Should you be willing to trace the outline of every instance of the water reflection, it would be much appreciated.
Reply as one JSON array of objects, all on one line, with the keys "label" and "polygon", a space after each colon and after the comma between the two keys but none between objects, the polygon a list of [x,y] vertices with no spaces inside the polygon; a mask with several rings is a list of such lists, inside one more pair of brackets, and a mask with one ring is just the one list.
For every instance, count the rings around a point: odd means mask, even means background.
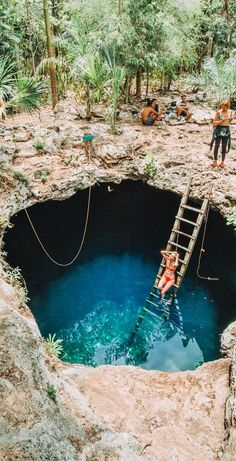
[{"label": "water reflection", "polygon": [[200,364],[204,362],[203,354],[195,338],[186,334],[184,330],[182,313],[176,295],[171,294],[167,300],[162,300],[159,295],[157,289],[153,288],[151,295],[147,298],[145,307],[140,312],[137,322],[129,340],[125,360],[125,364],[139,365],[148,369],[154,369],[176,371],[183,369],[193,369]]}]

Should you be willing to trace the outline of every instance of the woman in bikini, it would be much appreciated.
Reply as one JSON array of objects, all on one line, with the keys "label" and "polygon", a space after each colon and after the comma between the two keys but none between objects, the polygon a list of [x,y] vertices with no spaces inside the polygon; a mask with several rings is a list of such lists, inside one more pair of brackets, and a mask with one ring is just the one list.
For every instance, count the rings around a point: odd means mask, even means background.
[{"label": "woman in bikini", "polygon": [[164,258],[166,263],[165,270],[165,271],[159,282],[158,287],[158,288],[161,292],[161,295],[163,299],[166,293],[175,283],[175,271],[178,265],[179,261],[179,254],[175,251],[168,251],[162,250],[161,253]]},{"label": "woman in bikini", "polygon": [[226,100],[221,103],[220,108],[216,113],[213,124],[214,128],[213,138],[211,142],[211,149],[215,143],[214,152],[214,160],[212,164],[213,168],[217,166],[218,151],[221,143],[222,147],[222,160],[219,166],[220,168],[224,168],[224,163],[227,151],[228,153],[230,149],[230,124],[234,116],[233,112],[230,109],[230,101]]}]

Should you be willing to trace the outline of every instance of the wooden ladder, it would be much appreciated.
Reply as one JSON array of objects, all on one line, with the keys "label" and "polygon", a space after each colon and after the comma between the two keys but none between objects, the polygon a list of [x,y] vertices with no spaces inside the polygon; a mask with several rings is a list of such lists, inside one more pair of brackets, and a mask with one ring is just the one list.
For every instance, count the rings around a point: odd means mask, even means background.
[{"label": "wooden ladder", "polygon": [[[180,203],[179,209],[166,247],[167,251],[177,251],[182,255],[179,259],[179,265],[176,274],[175,292],[179,289],[181,285],[193,252],[194,247],[202,224],[208,209],[210,197],[212,190],[212,186],[210,186],[207,196],[202,203],[201,208],[194,207],[188,204],[192,178],[190,178]],[[183,322],[182,316],[179,309],[177,297],[172,291],[169,299],[161,299],[159,290],[157,288],[159,281],[165,270],[165,259],[163,258],[154,284],[139,315],[134,329],[130,337],[128,348],[131,347],[137,337],[148,328],[143,325],[144,320],[150,323],[150,321],[155,324],[157,330],[163,322],[169,322],[169,315],[173,305],[177,306],[177,317],[172,320],[173,327],[179,335],[184,335]],[[187,219],[186,212],[192,212],[196,217],[195,221]],[[185,229],[186,226],[191,229],[186,232]],[[181,239],[188,243],[182,244]]]},{"label": "wooden ladder", "polygon": [[[190,206],[188,203],[192,179],[190,178],[180,204],[178,212],[175,218],[175,220],[166,249],[168,251],[176,251],[181,252],[181,258],[179,258],[179,264],[178,269],[176,272],[176,282],[174,286],[178,290],[181,285],[193,252],[196,241],[202,224],[208,209],[212,186],[209,189],[207,197],[204,198],[201,208]],[[157,276],[154,285],[156,289],[165,269],[165,259],[163,258],[161,262]],[[193,220],[186,219],[186,211],[190,211],[195,214],[197,219],[193,221]],[[183,231],[183,227],[188,225],[190,229],[189,232]],[[179,243],[182,237],[187,242],[183,244]]]}]

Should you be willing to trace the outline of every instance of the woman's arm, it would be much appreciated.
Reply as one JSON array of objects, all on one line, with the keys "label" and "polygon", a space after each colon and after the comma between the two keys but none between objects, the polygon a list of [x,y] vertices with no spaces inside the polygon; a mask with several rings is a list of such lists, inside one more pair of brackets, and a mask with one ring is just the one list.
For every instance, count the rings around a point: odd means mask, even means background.
[{"label": "woman's arm", "polygon": [[219,115],[220,115],[220,111],[217,111],[213,122],[213,126],[215,127],[221,124],[223,120],[220,120]]},{"label": "woman's arm", "polygon": [[162,250],[161,252],[162,256],[166,259],[164,260],[167,260],[172,252],[173,251]]}]

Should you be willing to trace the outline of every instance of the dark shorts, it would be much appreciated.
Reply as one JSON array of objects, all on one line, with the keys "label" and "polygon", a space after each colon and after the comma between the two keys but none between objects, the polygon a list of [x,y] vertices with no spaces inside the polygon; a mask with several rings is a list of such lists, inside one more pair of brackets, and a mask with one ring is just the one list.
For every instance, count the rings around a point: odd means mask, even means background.
[{"label": "dark shorts", "polygon": [[186,117],[188,114],[186,110],[184,108],[181,112],[181,116],[182,116]]},{"label": "dark shorts", "polygon": [[152,117],[148,117],[148,119],[144,122],[143,123],[144,125],[149,126],[153,126],[155,122],[155,119]]}]

